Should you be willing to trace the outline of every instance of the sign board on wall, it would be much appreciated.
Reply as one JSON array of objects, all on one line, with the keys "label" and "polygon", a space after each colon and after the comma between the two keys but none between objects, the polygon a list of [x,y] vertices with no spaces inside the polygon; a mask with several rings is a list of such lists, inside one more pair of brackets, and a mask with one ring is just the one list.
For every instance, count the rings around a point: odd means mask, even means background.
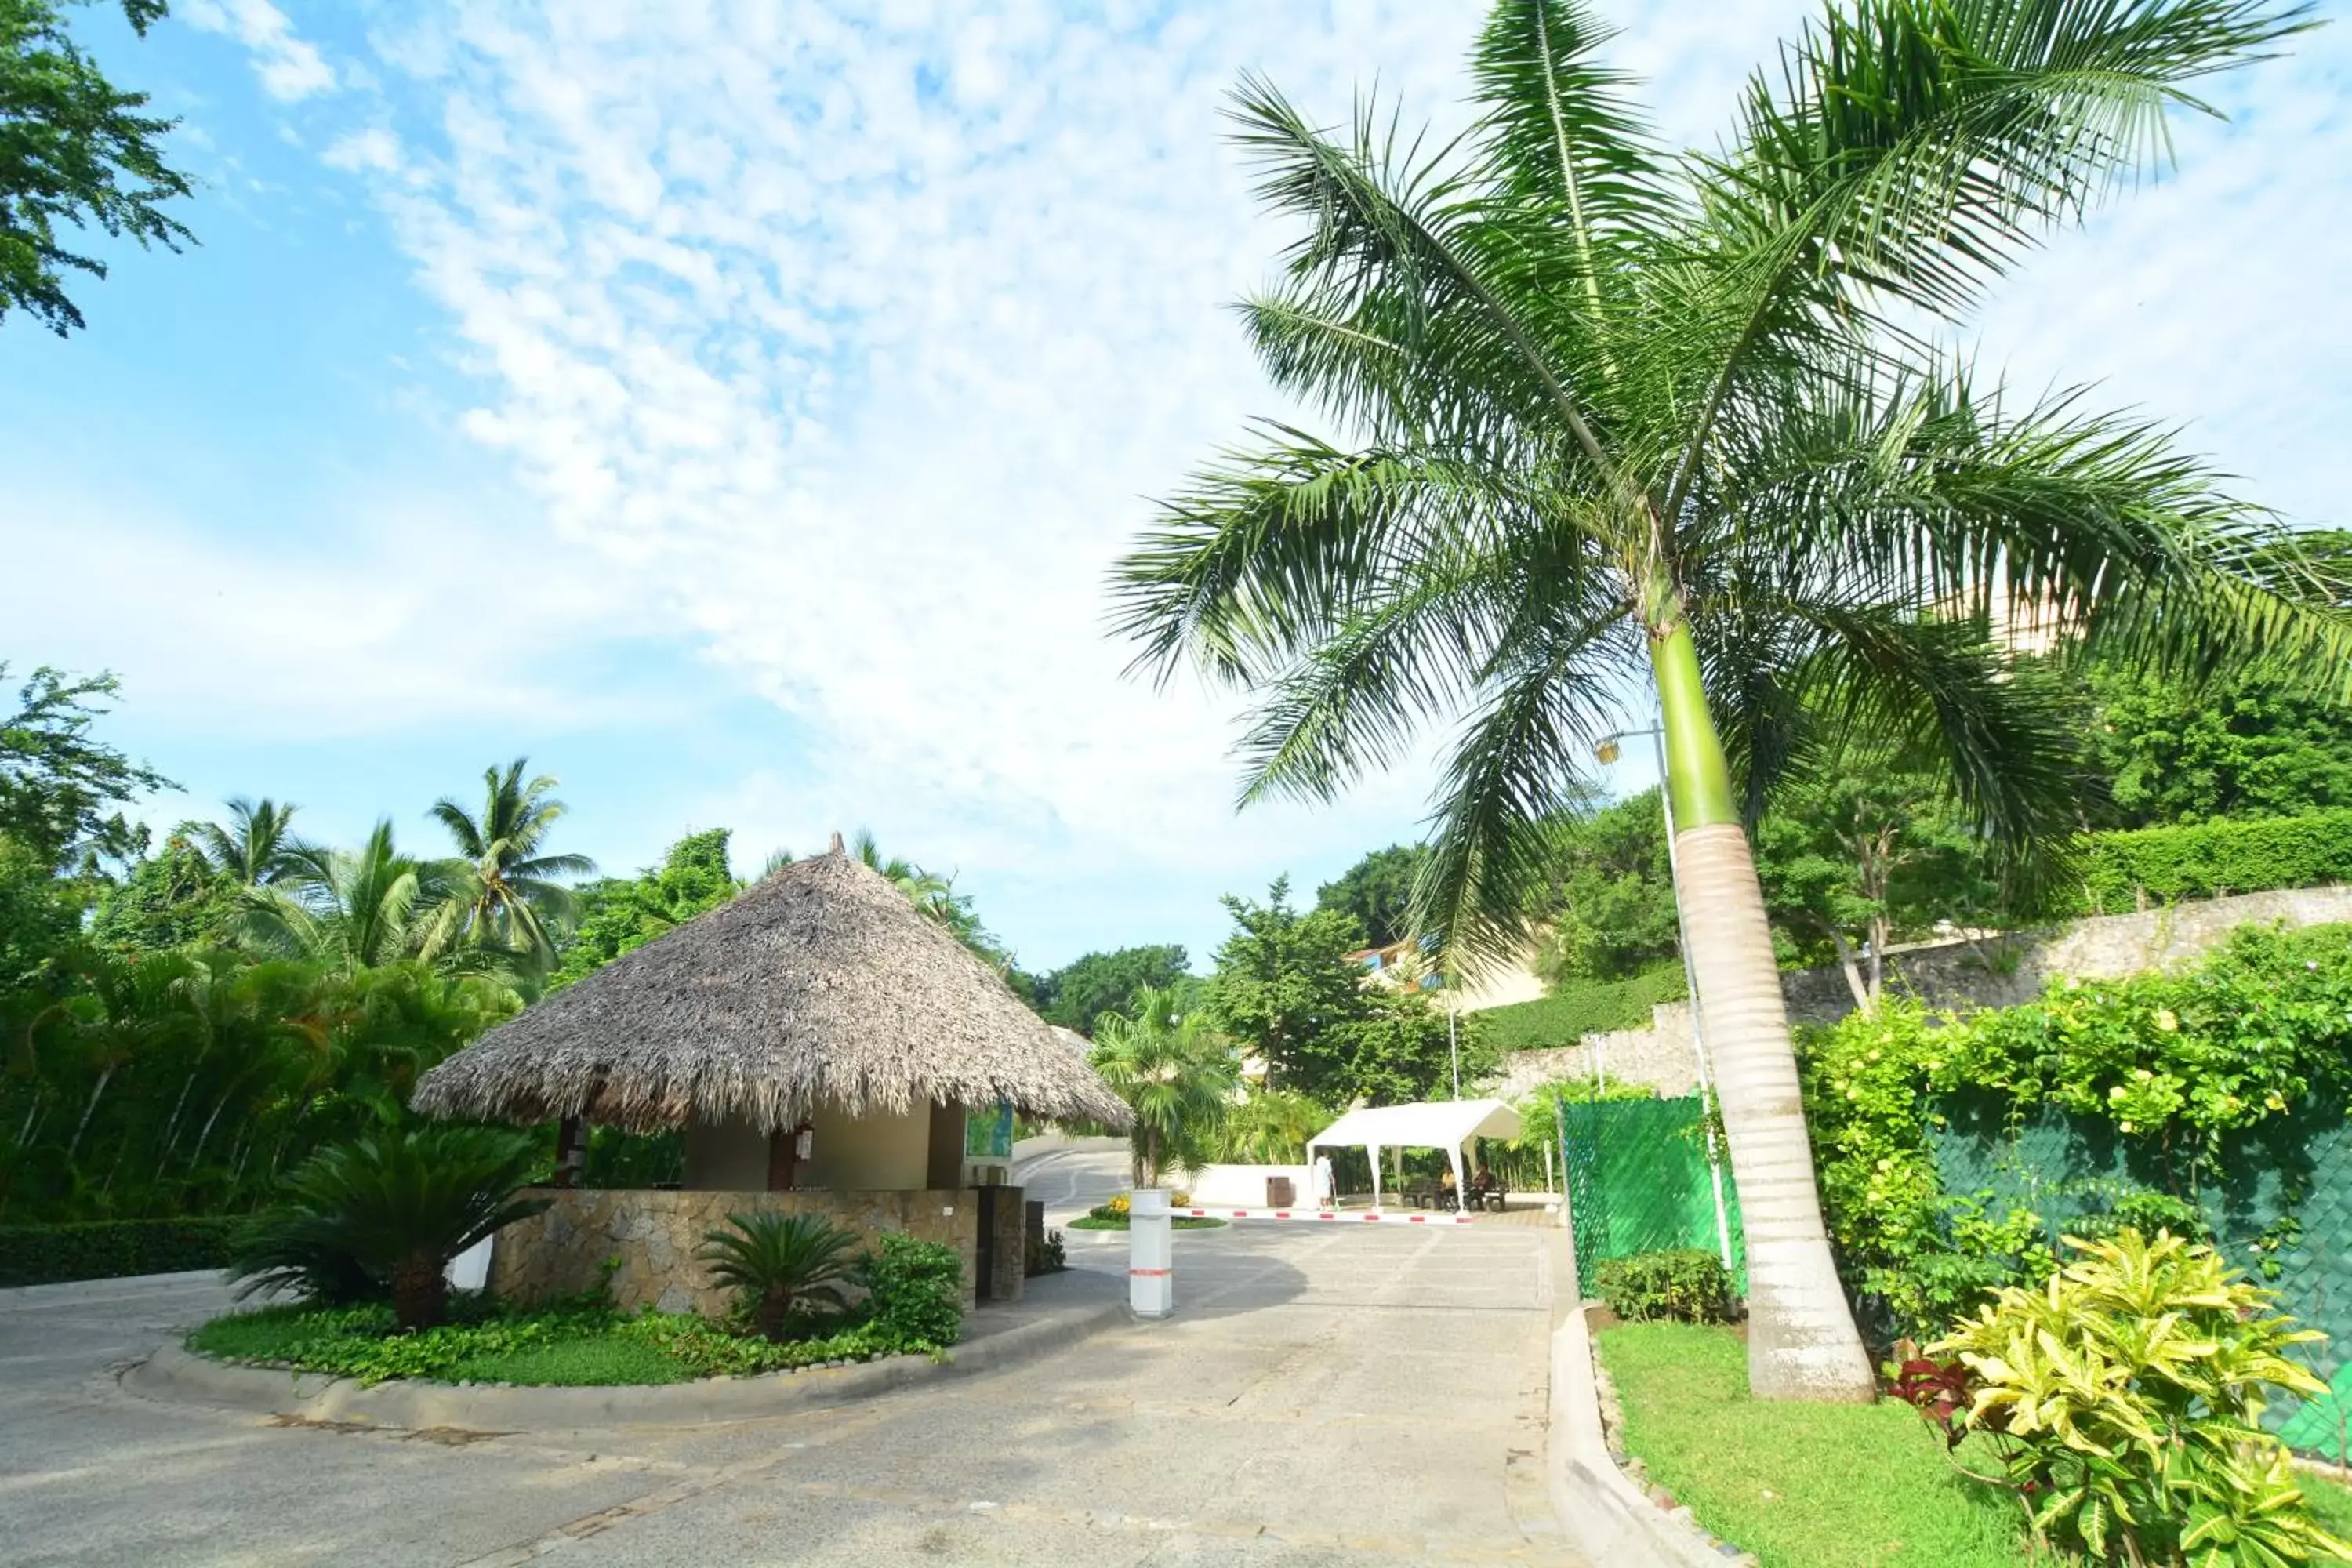
[{"label": "sign board on wall", "polygon": [[965,1156],[971,1160],[1008,1160],[1012,1152],[1013,1113],[1010,1104],[1001,1103],[993,1108],[973,1108],[968,1110],[966,1120]]}]

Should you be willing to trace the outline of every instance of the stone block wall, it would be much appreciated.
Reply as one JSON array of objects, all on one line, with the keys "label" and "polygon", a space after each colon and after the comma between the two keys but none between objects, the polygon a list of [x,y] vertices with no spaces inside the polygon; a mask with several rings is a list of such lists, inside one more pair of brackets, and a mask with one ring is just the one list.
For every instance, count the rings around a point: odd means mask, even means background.
[{"label": "stone block wall", "polygon": [[1022,1297],[1026,1272],[1026,1205],[1021,1187],[998,1187],[994,1203],[991,1279],[985,1282],[984,1299],[993,1301],[1017,1300]]},{"label": "stone block wall", "polygon": [[[730,1213],[819,1213],[868,1238],[894,1230],[954,1247],[961,1260],[964,1306],[974,1305],[979,1203],[971,1191],[789,1192],[668,1191],[629,1189],[540,1189],[530,1195],[552,1199],[548,1210],[502,1229],[494,1241],[489,1283],[499,1296],[528,1303],[592,1289],[606,1257],[622,1260],[611,1288],[616,1306],[722,1316],[731,1304],[727,1291],[712,1283],[697,1256],[707,1232],[725,1227]],[[1019,1298],[1021,1279],[1016,1231],[1012,1297]]]}]

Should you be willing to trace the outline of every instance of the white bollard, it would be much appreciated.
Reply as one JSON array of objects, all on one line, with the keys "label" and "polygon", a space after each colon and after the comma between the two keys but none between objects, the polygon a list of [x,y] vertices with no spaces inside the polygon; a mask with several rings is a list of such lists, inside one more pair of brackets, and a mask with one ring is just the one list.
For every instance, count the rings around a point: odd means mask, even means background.
[{"label": "white bollard", "polygon": [[1150,1319],[1165,1318],[1172,1313],[1172,1223],[1167,1189],[1140,1188],[1131,1192],[1129,1215],[1130,1252],[1130,1309],[1137,1317]]}]

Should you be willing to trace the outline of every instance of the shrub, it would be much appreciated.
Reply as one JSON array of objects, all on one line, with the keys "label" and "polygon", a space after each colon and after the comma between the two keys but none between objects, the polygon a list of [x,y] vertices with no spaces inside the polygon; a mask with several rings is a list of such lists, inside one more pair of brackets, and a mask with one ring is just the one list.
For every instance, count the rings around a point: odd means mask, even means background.
[{"label": "shrub", "polygon": [[541,1163],[535,1142],[528,1136],[488,1129],[425,1125],[384,1131],[320,1151],[287,1178],[288,1205],[257,1218],[240,1234],[229,1273],[244,1282],[239,1299],[265,1289],[288,1289],[329,1304],[387,1295],[402,1330],[426,1328],[439,1316],[446,1299],[446,1268],[452,1258],[504,1226],[540,1211],[547,1203],[515,1197]]},{"label": "shrub", "polygon": [[868,1293],[869,1325],[880,1341],[899,1351],[940,1351],[955,1343],[961,1334],[962,1261],[953,1248],[941,1244],[919,1240],[903,1233],[888,1232],[879,1237],[873,1249],[861,1258],[858,1273]]},{"label": "shrub", "polygon": [[1486,1026],[1490,1045],[1502,1051],[1573,1045],[1586,1033],[1640,1028],[1650,1025],[1654,1005],[1685,999],[1688,992],[1684,969],[1675,962],[1620,981],[1564,979],[1541,999],[1483,1010],[1477,1016]]},{"label": "shrub", "polygon": [[111,1221],[45,1226],[0,1226],[0,1288],[221,1268],[230,1260],[235,1236],[246,1222],[242,1217],[196,1218]]},{"label": "shrub", "polygon": [[2259,1426],[2271,1390],[2321,1394],[2326,1386],[2285,1355],[2291,1346],[2322,1338],[2271,1310],[2274,1297],[2228,1272],[2213,1249],[2160,1232],[2153,1239],[2127,1227],[2110,1240],[2067,1242],[2080,1255],[2037,1289],[2011,1287],[1927,1352],[1956,1357],[1974,1378],[1964,1426],[1988,1436],[2038,1539],[2105,1563],[2198,1564],[2198,1568],[2270,1568],[2351,1551],[2310,1519],[2284,1447]]},{"label": "shrub", "polygon": [[1737,1302],[1732,1279],[1716,1253],[1695,1247],[1651,1251],[1604,1262],[1599,1269],[1598,1290],[1604,1301],[1620,1318],[1629,1321],[1668,1321],[1689,1322],[1727,1321],[1735,1315]]},{"label": "shrub", "polygon": [[735,1292],[737,1313],[771,1342],[786,1339],[793,1321],[845,1308],[841,1286],[855,1276],[856,1234],[818,1215],[738,1214],[729,1215],[729,1227],[708,1231],[698,1258],[709,1266],[713,1279]]},{"label": "shrub", "polygon": [[1028,1238],[1024,1257],[1024,1276],[1033,1277],[1063,1271],[1068,1268],[1065,1240],[1061,1232],[1056,1230]]},{"label": "shrub", "polygon": [[2045,913],[2060,916],[2129,911],[2144,898],[2161,902],[2352,880],[2352,810],[2333,810],[2297,816],[2243,821],[2221,820],[2203,824],[2095,834],[2083,841],[2079,887],[2054,896]]}]

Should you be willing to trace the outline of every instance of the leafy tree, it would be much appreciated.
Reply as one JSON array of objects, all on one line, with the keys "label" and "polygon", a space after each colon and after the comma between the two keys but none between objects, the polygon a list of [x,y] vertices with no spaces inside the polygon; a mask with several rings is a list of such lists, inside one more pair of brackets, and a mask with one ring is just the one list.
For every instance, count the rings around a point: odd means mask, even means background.
[{"label": "leafy tree", "polygon": [[1325,1037],[1333,1027],[1367,1017],[1363,968],[1348,955],[1364,946],[1361,929],[1350,914],[1319,909],[1301,914],[1290,906],[1288,878],[1276,878],[1264,904],[1230,896],[1222,900],[1236,927],[1219,950],[1206,1003],[1214,1022],[1244,1051],[1266,1063],[1268,1086],[1323,1097],[1339,1079],[1345,1058],[1336,1043]]},{"label": "leafy tree", "polygon": [[1239,1066],[1230,1044],[1218,1034],[1210,1016],[1201,1012],[1178,1015],[1170,993],[1149,987],[1138,992],[1129,1013],[1103,1017],[1092,1060],[1098,1074],[1135,1111],[1131,1138],[1134,1178],[1138,1185],[1154,1185],[1169,1165],[1202,1163],[1215,1129],[1239,1087]]},{"label": "leafy tree", "polygon": [[1679,954],[1680,937],[1658,790],[1654,788],[1591,812],[1570,816],[1558,831],[1558,868],[1542,904],[1549,930],[1537,958],[1538,972],[1555,984],[1570,979],[1617,980],[1639,973]]},{"label": "leafy tree", "polygon": [[120,951],[158,952],[219,941],[236,907],[238,883],[221,872],[181,834],[175,833],[156,854],[140,858],[121,880],[108,885],[100,896],[89,934],[99,943]]},{"label": "leafy tree", "polygon": [[290,822],[299,807],[291,803],[280,805],[266,797],[257,802],[240,796],[228,801],[229,824],[184,824],[180,830],[215,870],[242,887],[257,887],[270,881],[292,866],[291,853],[299,845],[291,836]]},{"label": "leafy tree", "polygon": [[2087,670],[2088,721],[2084,727],[2091,768],[2105,781],[2105,802],[2094,804],[2105,826],[2140,827],[2232,818],[2289,816],[2352,805],[2352,713],[2333,692],[2258,669],[2231,671],[2210,682],[2195,683],[2102,661]]},{"label": "leafy tree", "polygon": [[1213,1151],[1216,1163],[1252,1164],[1298,1164],[1305,1160],[1306,1141],[1335,1120],[1328,1109],[1303,1094],[1260,1088],[1226,1110],[1213,1135]]},{"label": "leafy tree", "polygon": [[[140,794],[179,787],[160,773],[91,737],[91,727],[108,710],[100,704],[119,693],[119,680],[110,673],[78,679],[52,667],[37,667],[18,691],[16,710],[0,720],[0,831],[45,858],[52,866],[93,868],[100,859],[128,860],[145,847],[146,831],[107,809]],[[5,679],[8,665],[0,661],[0,679]]]},{"label": "leafy tree", "polygon": [[[1243,798],[1324,797],[1402,754],[1423,722],[1460,721],[1437,799],[1424,921],[1468,955],[1514,950],[1549,856],[1543,828],[1633,682],[1654,680],[1661,703],[1694,965],[1748,1233],[1751,1384],[1759,1397],[1874,1398],[1876,1383],[1833,1268],[1811,1167],[1769,931],[1744,827],[1790,767],[1852,733],[1934,746],[1971,819],[2007,845],[2071,833],[2067,740],[2018,703],[1995,619],[2031,605],[2043,628],[2128,660],[2205,670],[2257,653],[2342,670],[2349,640],[2305,552],[2149,423],[2093,412],[2071,391],[2039,401],[1999,392],[1935,338],[2049,227],[2134,184],[2196,80],[2257,56],[2308,21],[2290,6],[2171,0],[2080,7],[2041,0],[1837,0],[1749,86],[1720,152],[1664,157],[1598,54],[1604,30],[1575,0],[1499,0],[1473,54],[1477,123],[1444,145],[1396,135],[1391,115],[1367,99],[1351,126],[1328,135],[1260,79],[1244,81],[1234,116],[1264,202],[1298,225],[1283,280],[1242,314],[1280,390],[1329,417],[1349,446],[1276,425],[1198,477],[1118,570],[1122,625],[1163,679],[1183,661],[1261,697]],[[1807,709],[1838,715],[1838,730],[1807,735],[1794,722]]]},{"label": "leafy tree", "polygon": [[633,879],[604,879],[577,892],[578,925],[559,942],[559,963],[551,983],[558,987],[574,981],[683,922],[733,898],[742,886],[733,876],[729,862],[729,830],[716,829],[688,836],[670,847],[661,865]]},{"label": "leafy tree", "polygon": [[[160,210],[162,203],[191,194],[187,179],[166,164],[160,142],[178,122],[142,114],[149,97],[116,89],[66,34],[59,0],[0,0],[0,321],[13,309],[28,312],[61,337],[87,323],[63,288],[65,270],[104,278],[105,263],[64,247],[58,227],[68,225],[176,251],[191,237],[184,226]],[[165,0],[122,0],[125,17],[140,37],[168,11]]]},{"label": "leafy tree", "polygon": [[528,759],[518,757],[504,770],[486,769],[484,805],[478,816],[446,796],[430,812],[448,831],[467,866],[439,913],[444,928],[434,939],[439,945],[462,945],[520,957],[530,970],[542,973],[556,963],[555,932],[576,921],[574,894],[561,879],[593,875],[594,862],[583,855],[544,853],[545,839],[567,808],[551,795],[559,781],[545,773],[522,782]]},{"label": "leafy tree", "polygon": [[1426,850],[1421,846],[1396,845],[1369,853],[1335,881],[1318,888],[1317,908],[1347,913],[1354,918],[1373,947],[1387,947],[1412,936],[1411,906],[1415,879],[1426,859]]},{"label": "leafy tree", "polygon": [[1145,988],[1179,992],[1192,983],[1185,948],[1181,944],[1155,944],[1085,954],[1059,970],[1032,979],[1032,1003],[1047,1021],[1089,1035],[1101,1015],[1129,1013],[1136,994]]},{"label": "leafy tree", "polygon": [[238,943],[259,954],[299,958],[325,964],[345,973],[408,958],[436,959],[448,950],[455,932],[436,913],[467,882],[464,867],[448,862],[423,861],[398,853],[389,819],[379,822],[362,848],[354,852],[304,845],[290,852],[286,868],[267,886],[246,889],[229,923]]},{"label": "leafy tree", "polygon": [[1363,1015],[1326,1030],[1314,1055],[1323,1070],[1306,1088],[1330,1104],[1387,1105],[1454,1098],[1454,1066],[1458,1050],[1461,1080],[1465,1086],[1497,1064],[1496,1055],[1487,1045],[1476,1014],[1464,1014],[1456,1022],[1422,993],[1373,984],[1363,987]]}]

